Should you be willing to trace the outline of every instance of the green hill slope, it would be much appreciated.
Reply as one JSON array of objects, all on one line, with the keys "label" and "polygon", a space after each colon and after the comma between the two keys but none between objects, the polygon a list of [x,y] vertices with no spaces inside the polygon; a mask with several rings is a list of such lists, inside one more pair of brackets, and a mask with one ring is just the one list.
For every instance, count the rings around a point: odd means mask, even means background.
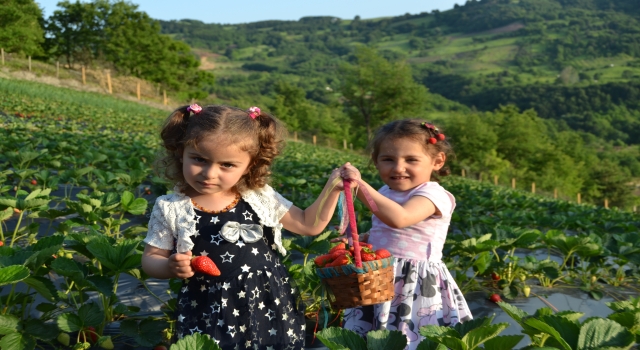
[{"label": "green hill slope", "polygon": [[342,62],[349,61],[354,47],[361,45],[374,45],[387,59],[407,61],[413,68],[415,78],[434,92],[450,100],[483,110],[493,110],[501,104],[513,103],[522,109],[533,108],[544,118],[569,119],[566,123],[569,127],[605,138],[631,144],[640,144],[640,115],[637,111],[636,98],[640,92],[640,9],[635,0],[486,0],[467,2],[448,11],[366,20],[358,18],[347,20],[331,17],[306,17],[296,21],[268,21],[235,25],[206,24],[190,20],[161,22],[163,32],[185,41],[198,50],[202,59],[217,76],[218,85],[213,92],[224,98],[236,98],[250,75],[255,73],[295,81],[307,91],[308,97],[326,104],[325,87],[336,88],[341,80],[334,72]]}]

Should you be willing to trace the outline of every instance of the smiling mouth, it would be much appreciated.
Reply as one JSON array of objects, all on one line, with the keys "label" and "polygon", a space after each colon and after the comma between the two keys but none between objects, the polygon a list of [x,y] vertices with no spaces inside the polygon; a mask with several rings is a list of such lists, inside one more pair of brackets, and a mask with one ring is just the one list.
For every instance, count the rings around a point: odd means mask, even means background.
[{"label": "smiling mouth", "polygon": [[390,178],[393,180],[405,180],[410,178],[407,176],[391,176]]}]

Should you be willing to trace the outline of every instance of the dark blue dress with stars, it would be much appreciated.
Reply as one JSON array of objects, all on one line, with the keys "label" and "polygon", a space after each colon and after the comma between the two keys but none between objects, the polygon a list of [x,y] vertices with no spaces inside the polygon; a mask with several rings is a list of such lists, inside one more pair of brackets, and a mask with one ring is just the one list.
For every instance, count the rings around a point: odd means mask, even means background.
[{"label": "dark blue dress with stars", "polygon": [[233,221],[245,225],[259,224],[259,218],[249,204],[241,199],[235,207],[226,212],[215,214],[207,213],[196,209],[196,236],[191,239],[195,245],[192,252],[194,256],[206,255],[212,259],[221,271],[221,276],[215,277],[198,273],[191,278],[185,280],[178,295],[177,320],[177,334],[179,338],[197,332],[210,335],[222,349],[255,349],[259,350],[302,349],[304,345],[305,325],[302,309],[297,305],[295,288],[291,283],[286,268],[281,263],[273,241],[272,228],[263,227],[263,237],[252,243],[245,243],[242,236],[235,242],[226,241],[219,232],[226,222]]}]

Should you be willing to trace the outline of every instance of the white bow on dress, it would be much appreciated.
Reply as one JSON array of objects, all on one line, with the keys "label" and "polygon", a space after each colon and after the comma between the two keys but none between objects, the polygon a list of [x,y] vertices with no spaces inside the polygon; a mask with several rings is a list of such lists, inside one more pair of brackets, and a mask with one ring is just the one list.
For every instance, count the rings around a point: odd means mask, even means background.
[{"label": "white bow on dress", "polygon": [[239,237],[243,238],[244,242],[252,243],[257,241],[263,237],[263,229],[261,225],[255,224],[241,224],[238,222],[233,221],[229,221],[223,225],[220,233],[223,238],[229,242],[234,243],[238,241]]}]

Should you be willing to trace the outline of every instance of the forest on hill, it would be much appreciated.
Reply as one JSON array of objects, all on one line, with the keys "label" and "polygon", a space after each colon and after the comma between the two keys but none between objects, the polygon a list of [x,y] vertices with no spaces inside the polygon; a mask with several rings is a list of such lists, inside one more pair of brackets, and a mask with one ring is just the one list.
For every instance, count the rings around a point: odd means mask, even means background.
[{"label": "forest on hill", "polygon": [[372,130],[391,118],[422,117],[439,123],[452,140],[457,158],[451,162],[452,172],[504,179],[517,178],[520,184],[535,182],[540,191],[559,190],[563,198],[573,198],[581,192],[583,200],[626,207],[638,204],[638,196],[632,193],[640,178],[640,12],[635,0],[493,0],[469,1],[448,11],[437,11],[375,19],[323,17],[304,17],[297,21],[266,21],[233,25],[205,23],[196,20],[156,21],[132,4],[124,1],[96,0],[88,2],[61,1],[53,15],[45,19],[34,0],[9,0],[0,10],[0,18],[11,19],[0,24],[0,44],[6,51],[31,56],[45,62],[65,61],[70,67],[82,65],[107,68],[162,84],[184,100],[245,106],[258,105],[279,117],[290,131],[307,138],[314,134],[328,144],[350,143],[363,149]]}]

